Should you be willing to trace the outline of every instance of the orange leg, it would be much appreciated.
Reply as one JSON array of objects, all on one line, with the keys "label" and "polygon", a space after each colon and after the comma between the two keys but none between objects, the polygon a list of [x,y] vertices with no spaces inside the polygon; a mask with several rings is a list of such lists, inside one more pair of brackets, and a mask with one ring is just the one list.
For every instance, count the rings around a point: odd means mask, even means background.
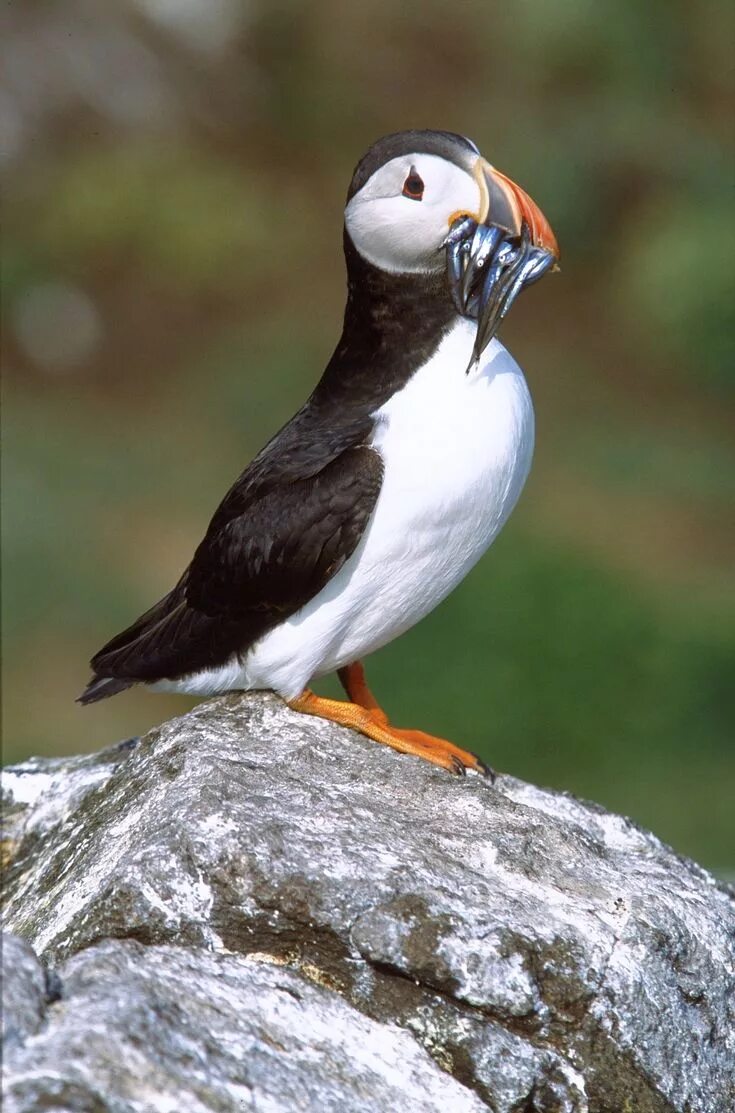
[{"label": "orange leg", "polygon": [[345,702],[319,697],[307,689],[296,699],[288,703],[292,709],[325,718],[351,728],[378,742],[389,746],[397,751],[419,757],[461,776],[468,769],[493,777],[492,771],[475,755],[456,746],[447,740],[418,731],[397,729],[389,724],[388,718],[367,686],[361,662],[356,662],[338,671],[340,680],[351,702]]},{"label": "orange leg", "polygon": [[367,683],[364,668],[359,660],[339,670],[337,674],[344,690],[350,701],[368,710],[377,723],[387,726],[389,721],[387,716],[372,693]]}]

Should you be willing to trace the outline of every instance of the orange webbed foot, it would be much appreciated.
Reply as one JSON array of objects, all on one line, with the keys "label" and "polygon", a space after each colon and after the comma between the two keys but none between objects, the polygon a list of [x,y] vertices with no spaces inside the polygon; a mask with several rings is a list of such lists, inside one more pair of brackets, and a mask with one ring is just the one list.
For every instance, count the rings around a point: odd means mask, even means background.
[{"label": "orange webbed foot", "polygon": [[325,718],[356,730],[366,736],[399,752],[418,757],[455,774],[462,775],[471,770],[494,780],[495,774],[477,755],[462,749],[447,740],[421,731],[394,728],[367,685],[361,662],[356,662],[338,671],[340,680],[351,702],[322,698],[308,690],[288,704],[292,709]]}]

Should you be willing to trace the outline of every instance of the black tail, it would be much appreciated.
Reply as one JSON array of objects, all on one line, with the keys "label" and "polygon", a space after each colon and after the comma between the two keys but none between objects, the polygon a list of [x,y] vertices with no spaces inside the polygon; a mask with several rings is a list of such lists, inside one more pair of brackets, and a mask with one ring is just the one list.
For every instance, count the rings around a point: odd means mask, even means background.
[{"label": "black tail", "polygon": [[[126,654],[159,627],[179,601],[183,577],[181,583],[127,628],[111,640],[92,658],[91,665],[94,675],[77,701],[83,705],[90,704],[117,694],[129,688],[142,679],[152,679],[137,669],[124,668]],[[113,674],[128,671],[134,675],[122,676]]]},{"label": "black tail", "polygon": [[84,705],[92,703],[112,696],[132,686],[135,682],[134,680],[121,678],[99,676],[93,678],[77,701]]}]

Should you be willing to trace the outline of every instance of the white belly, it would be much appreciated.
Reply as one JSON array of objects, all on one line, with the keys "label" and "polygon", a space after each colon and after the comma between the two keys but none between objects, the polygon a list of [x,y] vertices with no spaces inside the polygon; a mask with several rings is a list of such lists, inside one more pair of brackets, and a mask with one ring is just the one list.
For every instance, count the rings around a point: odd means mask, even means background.
[{"label": "white belly", "polygon": [[374,651],[411,627],[440,603],[463,578],[498,534],[518,499],[530,467],[534,430],[532,402],[521,370],[497,339],[488,347],[480,368],[465,374],[474,339],[475,325],[460,319],[441,344],[431,361],[379,410],[373,444],[383,457],[386,472],[373,516],[357,549],[341,570],[310,603],[259,641],[243,659],[170,686],[204,694],[229,688],[273,688],[289,699],[299,694],[312,677],[329,672]]}]

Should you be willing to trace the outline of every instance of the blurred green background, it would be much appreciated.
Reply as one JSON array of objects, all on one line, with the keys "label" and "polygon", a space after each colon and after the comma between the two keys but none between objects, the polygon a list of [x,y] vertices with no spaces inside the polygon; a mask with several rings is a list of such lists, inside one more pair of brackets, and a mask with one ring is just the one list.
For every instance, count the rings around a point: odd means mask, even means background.
[{"label": "blurred green background", "polygon": [[299,406],[326,363],[339,332],[343,300],[342,202],[355,161],[379,134],[413,126],[455,129],[474,138],[488,158],[524,186],[548,215],[563,248],[563,271],[520,298],[501,336],[526,371],[537,409],[538,443],[533,473],[517,511],[489,555],[437,613],[370,661],[370,680],[396,722],[436,731],[476,749],[499,769],[579,793],[631,816],[715,870],[735,869],[735,685],[733,322],[735,299],[732,144],[734,7],[726,0],[519,0],[515,3],[285,3],[278,0],[52,0],[12,6],[2,46],[4,82],[0,112],[5,189],[4,292],[4,624],[5,760],[89,750],[145,730],[193,701],[135,691],[87,709],[76,706],[91,653],[162,594],[183,569],[220,496],[256,450]]}]

